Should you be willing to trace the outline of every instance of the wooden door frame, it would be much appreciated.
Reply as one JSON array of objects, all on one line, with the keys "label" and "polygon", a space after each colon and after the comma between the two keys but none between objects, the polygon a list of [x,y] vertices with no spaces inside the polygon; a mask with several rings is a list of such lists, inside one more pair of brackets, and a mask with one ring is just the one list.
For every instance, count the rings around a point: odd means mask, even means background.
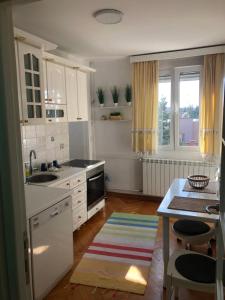
[{"label": "wooden door frame", "polygon": [[27,300],[31,299],[30,284],[25,271],[25,261],[29,251],[24,251],[24,244],[27,235],[26,222],[26,213],[24,189],[22,152],[20,127],[19,118],[19,109],[17,85],[13,27],[12,14],[12,5],[17,4],[25,4],[34,1],[24,0],[14,0],[12,1],[0,0],[0,95],[0,156],[1,160],[0,175],[0,276],[1,280],[0,291],[0,299],[8,299]]}]

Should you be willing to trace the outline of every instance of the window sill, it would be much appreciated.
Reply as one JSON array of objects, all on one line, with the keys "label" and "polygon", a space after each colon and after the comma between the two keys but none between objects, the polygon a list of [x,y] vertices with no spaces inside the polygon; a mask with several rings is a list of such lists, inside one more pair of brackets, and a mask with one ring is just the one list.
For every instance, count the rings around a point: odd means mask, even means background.
[{"label": "window sill", "polygon": [[194,150],[190,151],[190,149],[186,150],[176,150],[178,151],[171,150],[159,149],[158,153],[150,157],[153,158],[169,159],[184,160],[203,161],[205,161],[204,160],[199,151]]}]

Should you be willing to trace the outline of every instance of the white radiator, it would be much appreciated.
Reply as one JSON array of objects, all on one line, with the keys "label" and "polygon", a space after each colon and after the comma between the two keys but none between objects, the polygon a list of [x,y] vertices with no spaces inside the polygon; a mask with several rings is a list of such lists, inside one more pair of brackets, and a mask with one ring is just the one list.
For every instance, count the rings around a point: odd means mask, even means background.
[{"label": "white radiator", "polygon": [[176,178],[186,178],[190,175],[194,175],[198,174],[202,175],[206,175],[210,177],[210,179],[214,179],[217,171],[217,167],[213,164],[203,162],[195,161],[174,160],[160,159],[143,159],[143,193],[147,195],[160,196],[164,196],[172,182]]}]

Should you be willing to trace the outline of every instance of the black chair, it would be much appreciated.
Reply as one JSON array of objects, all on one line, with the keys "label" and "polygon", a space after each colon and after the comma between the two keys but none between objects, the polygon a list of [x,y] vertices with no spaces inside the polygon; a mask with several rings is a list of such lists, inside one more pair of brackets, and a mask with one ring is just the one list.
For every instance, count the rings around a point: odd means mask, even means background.
[{"label": "black chair", "polygon": [[203,222],[185,219],[182,219],[175,222],[172,227],[174,233],[179,241],[184,241],[186,245],[186,249],[190,250],[192,244],[193,245],[198,245],[206,243],[208,243],[208,255],[212,255],[211,240],[215,235],[215,228],[212,228],[207,224]]}]

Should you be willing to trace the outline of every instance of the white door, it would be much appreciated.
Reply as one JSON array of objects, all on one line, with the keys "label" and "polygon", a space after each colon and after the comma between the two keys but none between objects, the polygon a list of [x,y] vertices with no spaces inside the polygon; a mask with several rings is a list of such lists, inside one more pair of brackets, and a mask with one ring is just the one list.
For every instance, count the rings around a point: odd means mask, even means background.
[{"label": "white door", "polygon": [[88,95],[87,78],[87,74],[83,72],[78,70],[77,73],[77,78],[78,96],[78,120],[83,121],[87,121],[88,119]]},{"label": "white door", "polygon": [[19,72],[20,88],[22,108],[23,123],[36,124],[44,122],[45,114],[43,101],[44,97],[43,92],[43,76],[42,61],[41,50],[26,44],[18,42],[17,47]]},{"label": "white door", "polygon": [[78,115],[78,97],[77,92],[78,94],[77,85],[77,71],[74,70],[74,69],[66,67],[65,69],[66,83],[66,89],[67,105],[67,109],[68,121],[71,122],[77,121]]},{"label": "white door", "polygon": [[45,102],[59,104],[66,104],[65,80],[65,71],[64,66],[48,61],[46,63],[46,74],[47,98],[45,98]]}]

